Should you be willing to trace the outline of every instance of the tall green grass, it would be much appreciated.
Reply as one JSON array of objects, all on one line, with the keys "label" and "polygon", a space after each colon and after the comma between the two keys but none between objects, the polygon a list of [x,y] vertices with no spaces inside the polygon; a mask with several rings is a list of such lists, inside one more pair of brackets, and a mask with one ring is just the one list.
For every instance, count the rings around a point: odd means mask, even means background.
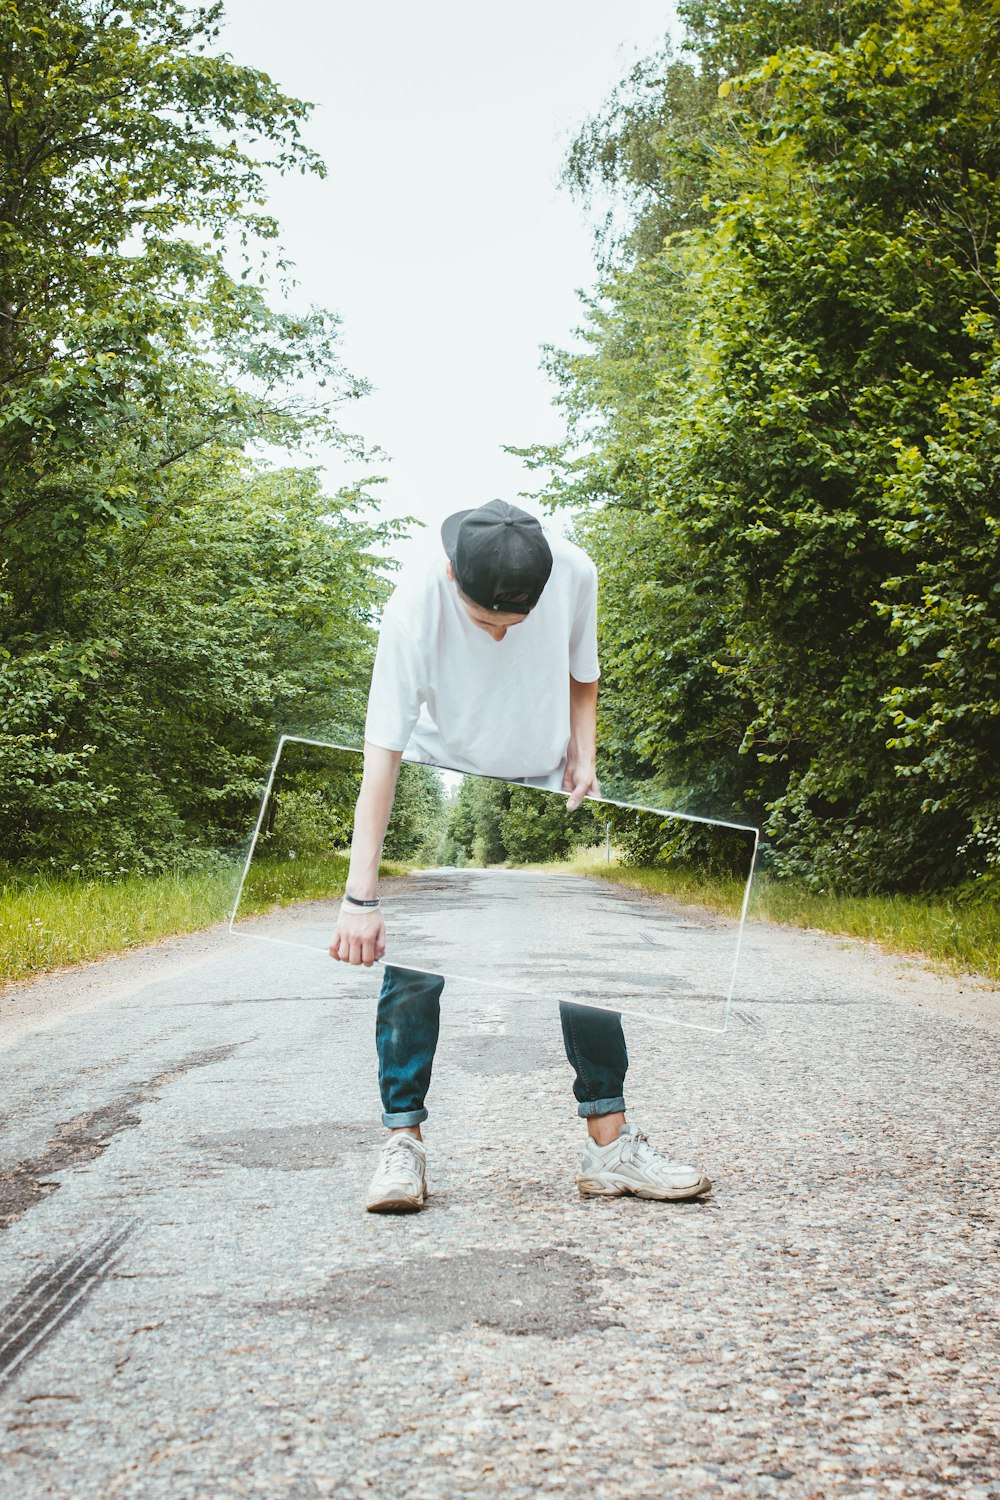
[{"label": "tall green grass", "polygon": [[[0,880],[0,982],[8,982],[53,969],[140,946],[166,936],[208,927],[229,917],[240,878],[240,867],[226,864],[206,870],[185,870],[153,877],[137,876],[110,881],[8,875]],[[242,914],[259,913],[291,902],[340,895],[347,877],[347,854],[325,858],[255,861],[241,907]],[[402,866],[384,865],[383,874],[403,873]]]},{"label": "tall green grass", "polygon": [[[834,893],[815,893],[799,883],[758,875],[754,881],[749,912],[751,918],[853,937],[878,944],[887,951],[929,958],[955,971],[977,974],[1000,982],[1000,900],[994,892],[978,899],[970,889],[930,896],[892,895],[853,896]],[[742,883],[702,876],[685,868],[634,868],[606,862],[596,851],[585,851],[564,868],[719,911],[738,912],[743,892]]]},{"label": "tall green grass", "polygon": [[[166,936],[208,927],[229,917],[241,870],[226,864],[201,871],[187,870],[155,877],[137,876],[111,882],[43,877],[0,876],[0,984],[139,946]],[[969,899],[969,891],[933,896],[852,896],[815,893],[800,885],[759,876],[754,884],[750,917],[864,939],[891,951],[930,958],[958,972],[976,973],[1000,982],[1000,898]],[[739,882],[702,877],[688,869],[645,869],[605,863],[603,851],[585,851],[561,868],[721,911],[737,912],[743,891]],[[343,890],[348,864],[346,853],[328,858],[255,861],[240,910],[247,915],[301,900],[330,898]],[[403,874],[403,866],[384,865],[383,874]]]}]

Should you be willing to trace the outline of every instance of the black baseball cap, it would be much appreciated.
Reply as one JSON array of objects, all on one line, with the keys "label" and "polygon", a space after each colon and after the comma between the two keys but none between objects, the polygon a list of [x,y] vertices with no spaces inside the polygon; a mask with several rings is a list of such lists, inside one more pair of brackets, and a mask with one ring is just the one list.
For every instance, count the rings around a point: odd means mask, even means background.
[{"label": "black baseball cap", "polygon": [[489,610],[526,614],[536,605],[552,570],[552,554],[539,522],[529,513],[496,498],[476,509],[460,511],[447,518],[441,527],[441,537],[459,586],[468,599]]}]

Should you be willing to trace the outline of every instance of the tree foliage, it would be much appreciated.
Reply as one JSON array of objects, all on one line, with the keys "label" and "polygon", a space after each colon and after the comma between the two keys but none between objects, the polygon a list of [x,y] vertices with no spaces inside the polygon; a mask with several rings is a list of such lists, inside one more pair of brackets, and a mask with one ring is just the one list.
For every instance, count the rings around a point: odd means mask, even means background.
[{"label": "tree foliage", "polygon": [[599,836],[595,814],[587,803],[568,816],[564,799],[547,795],[544,791],[483,777],[465,776],[447,812],[442,858],[448,863],[501,864],[543,863],[565,858],[574,847],[595,843]]},{"label": "tree foliage", "polygon": [[[996,516],[1000,131],[997,0],[913,0],[812,9],[764,0],[704,0],[686,12],[699,65],[660,59],[659,116],[653,105],[656,64],[640,69],[643,96],[628,121],[643,137],[644,151],[621,152],[622,101],[582,137],[569,171],[579,185],[583,158],[621,170],[634,221],[590,306],[584,354],[549,355],[571,426],[563,452],[535,452],[535,462],[560,461],[548,498],[587,506],[580,532],[603,574],[604,749],[627,775],[699,810],[765,818],[778,867],[826,883],[873,889],[938,885],[977,871],[996,852],[994,811],[1000,803],[1000,573]],[[698,197],[700,216],[677,213],[676,182]],[[707,120],[697,80],[722,80]],[[680,67],[692,74],[687,94],[676,81]]]},{"label": "tree foliage", "polygon": [[[271,795],[265,809],[258,850],[263,857],[316,859],[349,851],[362,775],[361,756],[319,755],[311,747],[291,743],[285,746]],[[387,860],[432,862],[437,856],[445,827],[446,811],[443,789],[437,772],[429,766],[409,763],[402,767],[382,854]]]},{"label": "tree foliage", "polygon": [[362,495],[327,497],[313,469],[269,467],[247,455],[263,446],[291,449],[314,437],[351,445],[332,412],[364,388],[340,367],[336,319],[322,310],[290,312],[283,302],[285,270],[262,193],[265,166],[322,174],[322,165],[299,137],[309,106],[282,93],[267,75],[215,51],[222,7],[140,0],[124,8],[99,0],[3,0],[0,20],[0,857],[104,871],[151,867],[234,835],[279,729],[311,727],[357,733],[372,634],[369,621],[385,590],[371,553],[392,531],[365,521]]}]

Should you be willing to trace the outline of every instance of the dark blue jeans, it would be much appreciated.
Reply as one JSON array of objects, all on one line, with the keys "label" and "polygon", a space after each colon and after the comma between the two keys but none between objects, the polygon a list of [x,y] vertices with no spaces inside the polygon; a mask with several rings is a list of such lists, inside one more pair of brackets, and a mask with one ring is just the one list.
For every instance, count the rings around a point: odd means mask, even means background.
[{"label": "dark blue jeans", "polygon": [[[443,977],[387,965],[378,1005],[376,1035],[383,1125],[393,1128],[418,1125],[428,1117],[425,1104],[439,1032]],[[624,1079],[629,1064],[620,1014],[591,1007],[562,1003],[559,1008],[566,1054],[575,1074],[573,1088],[580,1116],[586,1118],[625,1110]]]}]

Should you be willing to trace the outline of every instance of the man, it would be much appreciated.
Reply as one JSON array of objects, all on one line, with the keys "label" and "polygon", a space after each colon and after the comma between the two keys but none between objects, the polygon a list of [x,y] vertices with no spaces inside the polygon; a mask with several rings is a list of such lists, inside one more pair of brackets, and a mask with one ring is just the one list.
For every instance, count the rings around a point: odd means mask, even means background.
[{"label": "man", "polygon": [[[445,554],[436,568],[404,576],[385,609],[366,719],[364,773],[356,808],[350,867],[344,900],[330,952],[336,960],[370,965],[386,952],[386,934],[376,889],[380,851],[390,815],[402,755],[449,768],[568,791],[567,810],[574,811],[588,794],[600,795],[595,766],[597,700],[596,569],[580,548],[558,537],[548,538],[537,520],[514,506],[498,500],[447,518],[441,531]],[[626,1121],[623,1089],[628,1060],[619,1014],[562,1003],[560,1010],[566,1053],[575,1073],[574,1093],[589,1136],[577,1182],[581,1194],[673,1199],[699,1196],[712,1186],[699,1171],[663,1156]],[[373,1212],[410,1212],[422,1208],[426,1195],[426,1150],[421,1131],[437,1038],[443,978],[387,965],[378,1008],[376,1035],[384,1125],[391,1131],[370,1188],[366,1207]]]}]

